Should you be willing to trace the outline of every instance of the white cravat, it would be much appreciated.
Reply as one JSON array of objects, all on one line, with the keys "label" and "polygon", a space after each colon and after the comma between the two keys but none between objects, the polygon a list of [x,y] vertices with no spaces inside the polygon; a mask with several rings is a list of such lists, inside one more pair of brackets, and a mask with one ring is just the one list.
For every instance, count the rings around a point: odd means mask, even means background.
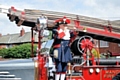
[{"label": "white cravat", "polygon": [[68,30],[66,26],[64,30],[65,36],[62,38],[65,40],[70,40],[70,35],[69,28]]}]

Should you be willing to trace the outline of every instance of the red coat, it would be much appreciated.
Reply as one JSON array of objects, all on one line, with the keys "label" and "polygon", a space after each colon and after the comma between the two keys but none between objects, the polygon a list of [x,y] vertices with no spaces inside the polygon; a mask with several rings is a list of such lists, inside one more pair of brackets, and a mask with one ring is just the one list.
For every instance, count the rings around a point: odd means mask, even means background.
[{"label": "red coat", "polygon": [[[73,42],[76,37],[77,34],[76,31],[74,31],[70,32],[68,29],[65,31],[61,30],[63,29],[57,28],[58,29],[54,30],[56,32],[52,34],[56,35],[54,36],[55,42],[54,40],[53,48],[59,48],[60,46],[61,40],[69,40],[71,44],[71,42]],[[67,37],[66,38],[66,36],[67,36]]]},{"label": "red coat", "polygon": [[65,33],[62,29],[58,28],[55,33],[54,37],[55,41],[53,44],[53,48],[59,48],[60,46],[61,40],[65,35]]}]

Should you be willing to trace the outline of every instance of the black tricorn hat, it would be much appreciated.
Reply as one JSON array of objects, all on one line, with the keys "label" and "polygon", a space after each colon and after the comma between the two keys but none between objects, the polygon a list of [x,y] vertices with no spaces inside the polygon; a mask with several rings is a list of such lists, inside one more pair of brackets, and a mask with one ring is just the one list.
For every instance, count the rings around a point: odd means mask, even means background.
[{"label": "black tricorn hat", "polygon": [[57,26],[61,24],[70,24],[70,19],[68,19],[64,16],[65,17],[55,20],[55,23]]}]

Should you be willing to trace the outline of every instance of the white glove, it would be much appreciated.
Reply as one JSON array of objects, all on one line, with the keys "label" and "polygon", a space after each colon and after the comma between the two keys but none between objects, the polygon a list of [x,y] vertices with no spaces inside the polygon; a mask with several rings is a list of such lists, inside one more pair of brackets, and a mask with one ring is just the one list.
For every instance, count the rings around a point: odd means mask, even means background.
[{"label": "white glove", "polygon": [[54,58],[58,58],[58,50],[56,48],[53,53]]}]

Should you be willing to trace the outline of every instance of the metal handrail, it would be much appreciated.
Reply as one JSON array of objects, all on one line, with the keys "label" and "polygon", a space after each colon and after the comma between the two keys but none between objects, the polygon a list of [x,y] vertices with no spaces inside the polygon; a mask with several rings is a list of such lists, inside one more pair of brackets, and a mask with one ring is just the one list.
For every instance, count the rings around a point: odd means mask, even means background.
[{"label": "metal handrail", "polygon": [[[72,68],[72,72],[74,68],[78,66],[80,67],[84,65],[86,61],[87,60],[83,61],[79,66],[78,64],[73,66]],[[71,80],[72,74],[70,76],[70,80]]]}]

